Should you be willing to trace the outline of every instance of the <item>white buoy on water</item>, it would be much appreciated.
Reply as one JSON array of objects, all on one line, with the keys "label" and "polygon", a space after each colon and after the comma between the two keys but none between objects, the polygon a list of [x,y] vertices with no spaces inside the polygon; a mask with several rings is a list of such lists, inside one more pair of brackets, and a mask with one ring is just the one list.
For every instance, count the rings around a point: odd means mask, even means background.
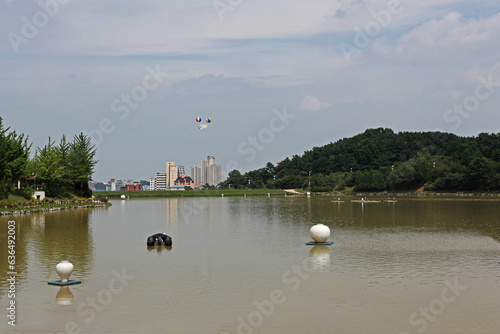
[{"label": "white buoy on water", "polygon": [[122,200],[127,198],[126,197],[125,195],[121,195],[121,198]]},{"label": "white buoy on water", "polygon": [[317,224],[313,226],[312,226],[310,230],[310,235],[313,240],[317,243],[324,243],[330,236],[330,231],[329,227],[323,224]]},{"label": "white buoy on water", "polygon": [[70,280],[69,277],[73,271],[74,267],[73,264],[66,260],[62,260],[59,264],[57,264],[55,269],[56,269],[57,274],[59,275],[61,279],[57,281],[49,281],[48,284],[53,285],[65,286],[66,285],[79,284],[82,282],[78,280]]},{"label": "white buoy on water", "polygon": [[59,264],[56,265],[56,271],[59,276],[60,276],[62,284],[68,282],[68,279],[71,274],[72,273],[74,268],[73,264],[66,260],[62,260]]}]

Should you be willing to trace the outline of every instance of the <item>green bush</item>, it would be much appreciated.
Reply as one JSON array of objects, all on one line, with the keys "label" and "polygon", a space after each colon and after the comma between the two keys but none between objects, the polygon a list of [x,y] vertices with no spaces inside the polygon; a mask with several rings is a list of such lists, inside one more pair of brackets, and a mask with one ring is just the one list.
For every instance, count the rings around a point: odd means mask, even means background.
[{"label": "green bush", "polygon": [[330,192],[332,191],[332,187],[328,186],[313,186],[312,188],[311,186],[311,191],[314,192]]},{"label": "green bush", "polygon": [[17,196],[24,197],[22,198],[28,199],[32,197],[34,193],[34,188],[32,187],[24,187],[26,188],[21,188],[19,189],[15,188],[10,191],[11,194]]}]

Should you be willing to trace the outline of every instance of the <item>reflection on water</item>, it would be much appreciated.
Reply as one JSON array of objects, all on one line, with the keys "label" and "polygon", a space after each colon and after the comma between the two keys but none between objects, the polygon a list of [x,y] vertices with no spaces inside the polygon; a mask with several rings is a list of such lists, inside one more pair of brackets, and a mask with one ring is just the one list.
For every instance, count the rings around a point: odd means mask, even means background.
[{"label": "reflection on water", "polygon": [[[106,209],[61,211],[52,213],[0,218],[0,278],[1,302],[5,305],[7,285],[7,220],[16,220],[16,259],[19,321],[16,332],[1,323],[0,333],[64,333],[66,323],[73,323],[81,333],[209,333],[305,333],[419,333],[425,320],[428,333],[497,333],[500,323],[497,315],[500,310],[500,201],[413,197],[399,198],[397,203],[351,203],[349,198],[341,198],[344,202],[332,203],[330,197],[287,196],[258,198],[249,197],[148,199],[114,201],[112,207]],[[83,282],[77,286],[56,288],[46,283],[57,278],[55,265],[64,259],[70,260],[76,266],[72,277]],[[327,225],[331,229],[333,246],[306,246],[310,227],[319,223]],[[419,314],[420,309],[439,306],[443,292],[451,283],[465,288],[428,321]],[[160,231],[172,236],[173,247],[158,246],[146,247],[146,237]],[[452,295],[444,293],[448,302]]]},{"label": "reflection on water", "polygon": [[310,252],[310,256],[312,261],[313,268],[318,270],[325,269],[329,269],[330,267],[330,262],[331,254],[330,247],[323,245],[315,245],[311,248]]},{"label": "reflection on water", "polygon": [[71,291],[69,286],[61,286],[59,290],[56,295],[55,300],[57,304],[62,305],[69,305],[73,304],[74,296]]},{"label": "reflection on water", "polygon": [[164,252],[169,252],[172,250],[172,246],[156,245],[152,246],[147,246],[147,250],[150,252],[154,252],[160,255]]}]

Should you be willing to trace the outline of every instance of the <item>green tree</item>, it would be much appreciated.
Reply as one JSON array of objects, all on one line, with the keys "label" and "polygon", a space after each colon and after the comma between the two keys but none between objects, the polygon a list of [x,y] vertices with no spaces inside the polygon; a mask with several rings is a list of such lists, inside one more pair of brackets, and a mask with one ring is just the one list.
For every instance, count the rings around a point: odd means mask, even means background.
[{"label": "green tree", "polygon": [[48,144],[42,148],[38,148],[36,160],[37,172],[36,178],[42,183],[46,191],[46,195],[50,197],[54,197],[59,195],[61,189],[60,188],[61,178],[63,174],[63,168],[60,164],[60,157],[54,143],[49,136]]},{"label": "green tree", "polygon": [[8,162],[6,153],[8,149],[8,141],[6,137],[6,129],[3,129],[3,125],[2,118],[0,118],[0,176],[0,199],[6,198],[8,196],[9,188],[7,180],[6,171]]},{"label": "green tree", "polygon": [[14,131],[7,133],[10,128],[4,129],[2,118],[0,118],[0,198],[6,198],[13,185],[25,178],[27,171],[27,166],[31,145],[28,144],[28,137],[23,134],[19,135]]},{"label": "green tree", "polygon": [[74,193],[80,196],[91,196],[91,191],[88,186],[88,183],[92,178],[95,166],[98,162],[95,158],[96,151],[95,147],[91,142],[91,137],[80,133],[79,135],[75,135],[72,142],[69,145],[68,159],[69,165],[69,170],[66,174],[70,176],[73,183],[73,189]]},{"label": "green tree", "polygon": [[66,140],[65,134],[63,135],[61,140],[59,144],[56,148],[59,159],[59,163],[61,168],[62,168],[61,172],[62,174],[60,180],[60,187],[61,195],[65,195],[69,192],[73,190],[73,181],[74,175],[71,164],[70,159],[71,145]]},{"label": "green tree", "polygon": [[356,173],[355,180],[355,184],[354,191],[382,191],[386,189],[387,185],[384,176],[381,171],[377,170],[372,170],[368,171],[360,171]]},{"label": "green tree", "polygon": [[228,187],[236,189],[238,188],[242,188],[246,186],[244,177],[238,170],[234,170],[228,173],[228,178],[223,182],[223,186],[224,188],[228,188]]}]

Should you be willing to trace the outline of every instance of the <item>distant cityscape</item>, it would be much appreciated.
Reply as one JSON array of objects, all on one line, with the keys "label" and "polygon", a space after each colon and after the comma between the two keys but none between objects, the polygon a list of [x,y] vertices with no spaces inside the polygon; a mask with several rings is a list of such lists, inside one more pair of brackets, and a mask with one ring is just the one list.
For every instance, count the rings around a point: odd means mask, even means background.
[{"label": "distant cityscape", "polygon": [[201,167],[197,165],[190,168],[190,175],[186,174],[185,167],[172,162],[166,162],[165,172],[157,172],[156,175],[148,180],[133,181],[132,179],[124,180],[111,179],[104,182],[99,182],[89,181],[89,188],[93,191],[158,191],[185,190],[189,188],[195,190],[207,188],[217,188],[221,182],[221,166],[216,164],[215,157],[208,155],[206,160],[201,160]]}]

